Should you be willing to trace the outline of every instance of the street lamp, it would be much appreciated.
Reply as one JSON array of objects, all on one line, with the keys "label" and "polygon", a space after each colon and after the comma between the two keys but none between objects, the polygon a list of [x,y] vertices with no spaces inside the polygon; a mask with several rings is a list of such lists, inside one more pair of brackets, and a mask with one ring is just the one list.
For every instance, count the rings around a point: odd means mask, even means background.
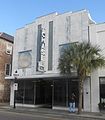
[{"label": "street lamp", "polygon": [[14,82],[13,86],[14,92],[14,104],[13,108],[15,109],[16,107],[15,102],[16,104],[16,92],[18,85],[16,82],[17,80],[17,76],[19,76],[18,71],[17,73],[17,69],[13,75],[14,77]]}]

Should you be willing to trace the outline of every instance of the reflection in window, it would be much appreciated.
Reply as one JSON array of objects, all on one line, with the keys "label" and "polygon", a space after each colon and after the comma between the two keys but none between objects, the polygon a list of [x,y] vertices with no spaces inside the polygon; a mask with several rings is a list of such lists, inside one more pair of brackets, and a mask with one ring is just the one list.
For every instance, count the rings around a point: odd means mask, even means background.
[{"label": "reflection in window", "polygon": [[16,101],[17,103],[30,104],[34,104],[34,84],[31,80],[31,82],[29,81],[18,81],[18,90],[16,92]]},{"label": "reflection in window", "polygon": [[101,103],[105,103],[105,78],[100,78],[100,101]]},{"label": "reflection in window", "polygon": [[66,81],[64,80],[60,81],[62,80],[59,80],[55,82],[54,85],[54,105],[57,106],[66,106]]},{"label": "reflection in window", "polygon": [[61,44],[59,47],[60,55],[62,55],[65,49],[69,48],[70,47],[70,43],[66,43],[68,44]]},{"label": "reflection in window", "polygon": [[50,21],[49,24],[49,34],[48,47],[48,70],[52,70],[52,64],[53,60],[52,62],[53,56],[53,21]]}]

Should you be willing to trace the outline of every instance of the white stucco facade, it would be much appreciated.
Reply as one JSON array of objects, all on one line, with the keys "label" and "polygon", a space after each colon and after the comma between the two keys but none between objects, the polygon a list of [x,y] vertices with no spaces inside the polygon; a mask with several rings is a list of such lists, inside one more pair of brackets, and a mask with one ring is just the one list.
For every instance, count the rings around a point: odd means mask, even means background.
[{"label": "white stucco facade", "polygon": [[13,72],[12,72],[13,74],[15,69],[16,71],[18,67],[18,52],[30,50],[32,50],[32,64],[30,68],[25,68],[25,72],[20,69],[18,71],[20,76],[22,76],[24,73],[26,77],[28,75],[36,74],[36,70],[35,72],[36,66],[36,60],[37,42],[37,27],[40,23],[42,26],[42,28],[45,28],[46,39],[45,40],[45,59],[46,57],[45,66],[45,73],[49,73],[50,71],[48,71],[48,50],[48,38],[49,22],[52,21],[53,21],[53,69],[51,72],[52,73],[58,72],[57,68],[58,64],[59,52],[59,45],[64,44],[71,42],[71,43],[74,42],[80,41],[80,42],[84,40],[88,41],[88,26],[90,23],[89,24],[88,12],[84,10],[85,11],[80,11],[72,13],[70,12],[62,14],[60,14],[60,15],[56,13],[50,14],[46,16],[41,17],[36,19],[36,21],[23,27],[24,28],[17,29],[15,37],[14,49],[13,64]]},{"label": "white stucco facade", "polygon": [[[89,41],[93,44],[97,44],[100,45],[103,51],[102,53],[105,54],[105,48],[104,50],[105,44],[104,40],[105,36],[105,24],[97,24],[93,22],[90,18],[88,11],[84,10],[80,11],[74,12],[69,12],[62,14],[54,13],[44,16],[38,18],[32,23],[26,25],[22,28],[16,30],[16,33],[14,43],[13,59],[12,76],[9,78],[12,79],[15,72],[16,71],[18,71],[19,76],[17,77],[19,80],[28,79],[26,80],[41,78],[55,78],[53,77],[59,78],[60,76],[58,68],[58,61],[60,53],[59,48],[59,46],[64,44],[76,42]],[[83,104],[83,110],[86,111],[96,112],[100,110],[98,108],[98,104],[100,101],[100,92],[99,77],[105,77],[105,69],[101,70],[100,69],[91,73],[90,78],[91,79],[87,79],[84,83]],[[38,48],[37,44],[38,34],[38,25],[41,25],[41,29],[44,29],[45,35],[45,50],[44,71],[40,72],[36,70],[37,64],[37,54]],[[48,65],[49,53],[48,55],[49,49],[49,22],[50,22],[53,21],[53,34],[52,55],[52,69],[50,70],[48,69]],[[13,105],[14,101],[13,97],[14,98],[13,84],[11,81],[11,94],[10,105]],[[23,56],[19,58],[19,55],[22,55],[20,54],[28,51],[29,52],[29,56],[28,57],[23,55]]]}]

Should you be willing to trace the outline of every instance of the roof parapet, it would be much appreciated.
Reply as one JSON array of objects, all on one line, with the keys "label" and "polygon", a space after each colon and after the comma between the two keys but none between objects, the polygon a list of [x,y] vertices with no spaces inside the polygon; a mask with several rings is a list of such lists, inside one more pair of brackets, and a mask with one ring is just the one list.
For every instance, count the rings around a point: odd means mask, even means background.
[{"label": "roof parapet", "polygon": [[13,43],[14,39],[14,37],[6,33],[2,32],[0,32],[0,38],[2,38]]}]

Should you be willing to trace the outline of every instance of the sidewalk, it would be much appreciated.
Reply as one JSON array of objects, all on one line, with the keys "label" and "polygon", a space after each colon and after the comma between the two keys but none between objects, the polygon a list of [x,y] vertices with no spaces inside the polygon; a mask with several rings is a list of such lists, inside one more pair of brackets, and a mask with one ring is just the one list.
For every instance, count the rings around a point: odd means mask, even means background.
[{"label": "sidewalk", "polygon": [[6,104],[5,105],[1,105],[0,103],[0,110],[11,112],[22,113],[29,114],[33,114],[34,116],[35,113],[44,114],[61,115],[64,116],[66,118],[70,118],[71,116],[74,117],[79,117],[83,119],[84,118],[94,119],[101,120],[105,120],[105,112],[99,112],[101,113],[96,112],[92,113],[93,112],[82,112],[81,114],[73,113],[69,113],[69,111],[63,110],[54,110],[47,108],[31,108],[27,107],[29,108],[23,107],[16,107],[15,109]]}]

